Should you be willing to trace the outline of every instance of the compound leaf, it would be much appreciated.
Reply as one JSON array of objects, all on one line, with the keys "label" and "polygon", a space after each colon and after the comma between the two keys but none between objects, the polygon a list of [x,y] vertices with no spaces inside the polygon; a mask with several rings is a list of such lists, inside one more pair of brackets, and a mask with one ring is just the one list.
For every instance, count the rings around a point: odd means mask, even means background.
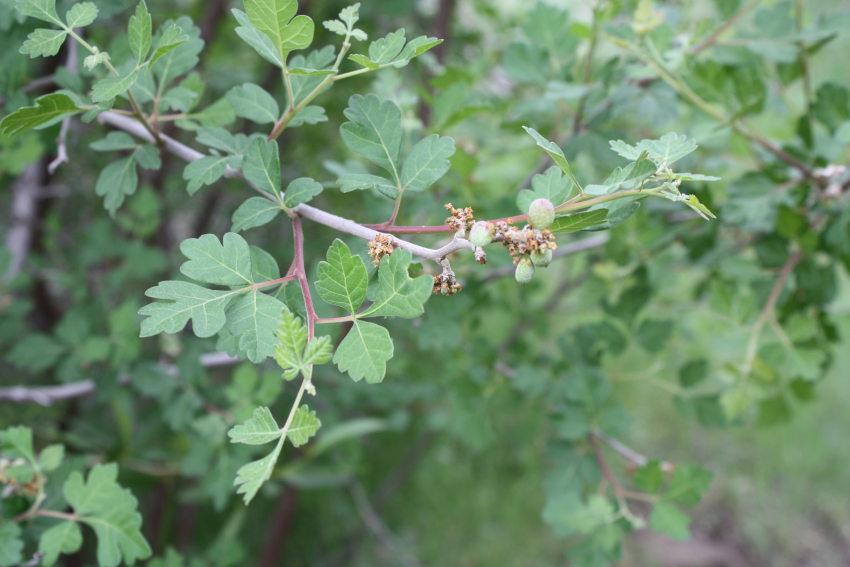
[{"label": "compound leaf", "polygon": [[243,11],[236,9],[231,9],[232,13],[240,25],[235,30],[238,36],[257,52],[262,57],[269,62],[280,68],[283,68],[283,61],[272,40],[265,34],[258,30]]},{"label": "compound leaf", "polygon": [[176,281],[164,281],[144,292],[148,297],[161,300],[144,306],[139,310],[138,314],[148,317],[141,322],[140,337],[148,337],[162,332],[175,333],[179,331],[191,320],[193,324],[193,330],[197,337],[208,337],[217,333],[226,323],[225,308],[237,291],[211,290],[190,282]]},{"label": "compound leaf", "polygon": [[255,27],[269,38],[280,56],[281,60],[285,61],[288,53],[295,49],[305,49],[313,42],[314,26],[312,19],[303,15],[295,16],[297,9],[297,0],[245,0],[244,4],[247,17]]}]

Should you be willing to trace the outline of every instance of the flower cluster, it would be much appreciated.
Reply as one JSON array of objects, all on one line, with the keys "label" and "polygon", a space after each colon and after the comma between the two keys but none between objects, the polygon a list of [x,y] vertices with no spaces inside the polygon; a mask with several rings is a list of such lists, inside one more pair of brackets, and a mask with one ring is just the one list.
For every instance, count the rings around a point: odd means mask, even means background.
[{"label": "flower cluster", "polygon": [[457,280],[454,273],[451,269],[444,265],[443,270],[441,274],[433,277],[434,283],[432,293],[444,295],[444,296],[453,295],[459,292],[463,289]]},{"label": "flower cluster", "polygon": [[464,235],[466,235],[474,223],[474,213],[472,207],[466,207],[462,209],[455,209],[451,203],[445,203],[444,208],[449,212],[450,216],[446,218],[445,223],[451,227],[456,231],[462,231]]},{"label": "flower cluster", "polygon": [[372,263],[377,266],[380,262],[381,258],[392,253],[395,247],[392,242],[392,237],[387,235],[380,234],[376,234],[375,239],[368,242],[368,254],[372,259]]},{"label": "flower cluster", "polygon": [[535,229],[531,225],[527,225],[520,229],[509,222],[500,221],[495,224],[495,239],[500,240],[508,250],[516,265],[521,259],[533,255],[544,254],[548,251],[553,251],[558,247],[554,235],[549,229]]}]

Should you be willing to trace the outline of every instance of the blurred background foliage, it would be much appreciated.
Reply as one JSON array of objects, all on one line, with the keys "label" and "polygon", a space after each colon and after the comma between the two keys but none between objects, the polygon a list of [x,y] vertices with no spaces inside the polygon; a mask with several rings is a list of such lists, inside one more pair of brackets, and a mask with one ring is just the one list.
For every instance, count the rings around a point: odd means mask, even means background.
[{"label": "blurred background foliage", "polygon": [[[432,297],[421,320],[388,322],[397,345],[386,382],[376,387],[352,382],[330,367],[317,367],[318,406],[324,426],[315,443],[284,456],[271,484],[248,509],[232,494],[232,478],[251,451],[227,445],[225,431],[258,404],[288,404],[275,369],[246,364],[203,367],[197,360],[217,346],[186,333],[140,340],[137,314],[146,288],[176,272],[183,238],[229,231],[231,214],[245,197],[240,182],[225,179],[187,199],[180,160],[163,153],[161,169],[142,173],[140,188],[111,219],[92,189],[109,156],[87,150],[105,129],[77,122],[70,131],[70,161],[49,174],[58,127],[0,139],[0,175],[7,230],[19,225],[12,206],[19,187],[36,185],[41,192],[29,219],[32,242],[23,270],[13,268],[13,254],[2,255],[2,269],[15,273],[0,296],[0,350],[3,386],[95,383],[90,394],[44,405],[3,402],[0,426],[22,423],[34,427],[37,443],[63,442],[73,457],[54,479],[85,463],[118,461],[123,482],[140,500],[146,535],[157,557],[150,565],[558,565],[604,565],[615,558],[624,526],[599,527],[586,486],[597,486],[602,475],[585,440],[591,429],[608,433],[649,458],[714,471],[713,486],[694,513],[688,542],[642,530],[627,538],[620,565],[840,566],[850,564],[850,515],[845,504],[850,446],[846,442],[850,328],[850,211],[847,173],[827,168],[847,164],[850,139],[850,76],[847,72],[849,8],[840,0],[672,2],[530,2],[469,0],[369,0],[361,5],[361,23],[372,39],[398,28],[445,38],[445,43],[410,66],[359,78],[322,96],[329,121],[288,131],[280,140],[285,178],[311,176],[333,187],[338,170],[356,167],[345,147],[335,142],[348,96],[371,91],[397,102],[410,139],[436,131],[457,139],[451,171],[432,194],[409,195],[402,209],[404,224],[440,224],[443,202],[473,206],[481,219],[516,214],[516,192],[529,186],[529,171],[549,166],[519,126],[527,123],[561,144],[583,183],[601,182],[621,161],[607,144],[682,132],[701,144],[682,169],[720,176],[722,181],[689,187],[719,215],[711,224],[666,203],[645,203],[599,247],[558,260],[525,288],[500,275],[510,259],[494,250],[487,268],[461,257],[454,265],[466,288],[457,297]],[[243,81],[254,81],[282,99],[283,90],[275,72],[238,39],[226,0],[149,1],[155,24],[189,15],[207,42],[197,70],[203,108]],[[81,79],[65,70],[63,58],[29,60],[16,51],[34,24],[15,19],[10,0],[0,0],[0,97],[6,114],[57,84],[71,88]],[[366,224],[387,218],[392,204],[365,193],[324,191],[320,206]],[[100,20],[86,32],[116,58],[129,52],[123,31],[131,3],[99,0]],[[275,223],[252,231],[251,240],[284,261],[292,249],[288,225]],[[748,360],[747,346],[780,270],[799,252],[786,282]],[[307,258],[313,269],[336,234],[310,224]],[[300,10],[319,22],[336,16],[344,1],[302,0]],[[582,477],[583,503],[565,504],[565,469]],[[629,483],[635,471],[613,451],[608,457],[615,474]],[[191,144],[193,133],[168,124],[164,130]],[[68,565],[87,565],[86,552],[66,559]],[[249,123],[236,120],[232,130],[251,132]]]}]

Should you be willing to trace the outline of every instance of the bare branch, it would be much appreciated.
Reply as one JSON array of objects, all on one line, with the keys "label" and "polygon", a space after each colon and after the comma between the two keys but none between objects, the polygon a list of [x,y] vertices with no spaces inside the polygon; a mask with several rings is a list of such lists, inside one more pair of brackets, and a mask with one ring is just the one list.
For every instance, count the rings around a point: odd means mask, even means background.
[{"label": "bare branch", "polygon": [[[90,379],[56,386],[41,386],[33,387],[17,386],[0,388],[0,400],[22,403],[34,403],[47,406],[59,401],[88,395],[96,390],[96,383]],[[237,363],[239,359],[222,352],[216,352],[203,355],[199,358],[201,365],[208,368],[222,366]],[[175,377],[179,374],[176,366],[169,364],[163,364],[161,368],[166,374]],[[123,372],[117,379],[120,384],[128,384],[131,380],[131,376]]]},{"label": "bare branch", "polygon": [[[68,157],[66,143],[67,134],[70,128],[72,117],[68,116],[62,122],[61,128],[56,140],[57,142],[57,156],[52,160],[48,166],[48,172],[52,175],[61,164],[68,162]],[[78,45],[76,41],[68,41],[66,45],[67,52],[65,65],[68,70],[73,73],[77,71],[78,51]]]},{"label": "bare branch", "polygon": [[21,271],[29,251],[33,234],[33,226],[36,221],[36,202],[40,195],[42,188],[43,161],[39,160],[25,168],[12,186],[12,197],[10,226],[6,239],[6,245],[11,255],[11,260],[3,277],[3,282],[9,282]]}]

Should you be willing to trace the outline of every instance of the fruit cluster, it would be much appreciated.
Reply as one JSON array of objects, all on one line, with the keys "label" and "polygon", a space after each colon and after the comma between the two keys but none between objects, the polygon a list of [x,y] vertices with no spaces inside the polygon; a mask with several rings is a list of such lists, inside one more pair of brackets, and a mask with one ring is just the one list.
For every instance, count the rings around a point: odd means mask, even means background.
[{"label": "fruit cluster", "polygon": [[375,266],[379,265],[381,258],[392,253],[394,251],[394,247],[391,236],[380,234],[376,234],[374,240],[368,242],[368,254]]}]

